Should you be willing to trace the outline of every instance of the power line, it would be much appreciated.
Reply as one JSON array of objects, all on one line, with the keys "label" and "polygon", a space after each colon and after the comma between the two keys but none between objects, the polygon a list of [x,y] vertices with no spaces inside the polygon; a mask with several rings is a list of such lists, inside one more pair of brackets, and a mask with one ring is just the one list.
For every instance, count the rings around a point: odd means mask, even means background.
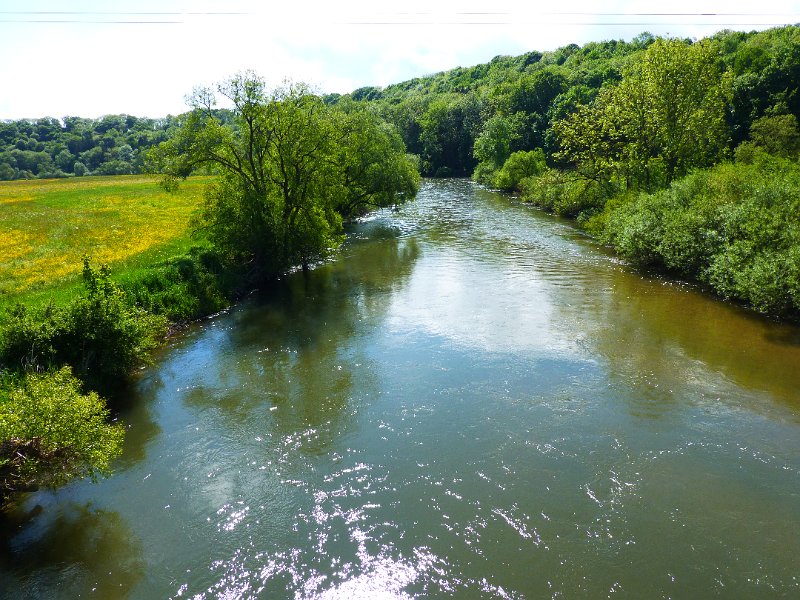
[{"label": "power line", "polygon": [[[415,21],[361,21],[357,22],[333,22],[332,25],[355,26],[418,26],[422,27],[441,26],[509,26],[532,25],[593,26],[684,26],[688,25],[699,26],[740,27],[778,27],[790,25],[786,22],[746,22],[742,21],[730,22],[711,21],[707,22],[671,22],[663,21],[639,22],[621,21],[617,22],[597,21],[570,21],[548,22],[526,21],[431,21],[427,22]],[[0,24],[35,24],[84,25],[186,25],[186,21],[126,20],[17,20],[0,19]]]},{"label": "power line", "polygon": [[0,19],[0,23],[35,24],[128,24],[132,25],[155,24],[185,24],[185,21],[145,21],[123,20],[95,20],[91,21],[85,20],[14,20]]},{"label": "power line", "polygon": [[[501,26],[547,24],[536,20],[537,17],[588,17],[587,21],[558,21],[552,24],[568,26],[588,25],[603,26],[633,26],[637,27],[690,25],[727,27],[732,26],[782,26],[787,22],[767,22],[755,20],[786,16],[788,20],[800,19],[800,13],[750,12],[605,12],[583,11],[496,11],[439,11],[378,11],[366,14],[364,19],[352,18],[345,20],[332,18],[328,22],[335,25],[376,26]],[[0,11],[0,23],[13,24],[67,24],[178,25],[187,23],[180,17],[249,17],[262,15],[265,13],[222,11],[186,12],[164,11]],[[691,18],[711,18],[713,22],[649,22],[621,20],[605,21],[589,19],[649,18],[654,17]],[[723,22],[713,21],[713,17],[722,18],[747,18],[753,21]],[[423,17],[417,21],[409,17]],[[276,20],[294,20],[280,17]],[[482,20],[469,20],[480,16]],[[308,20],[303,16],[297,20]]]},{"label": "power line", "polygon": [[237,16],[244,16],[251,15],[254,13],[242,12],[145,12],[99,11],[0,11],[0,14],[7,15],[100,15],[104,16],[113,15],[142,15],[165,16],[199,15],[202,16],[226,16],[230,15]]},{"label": "power line", "polygon": [[[690,12],[611,12],[589,11],[375,11],[371,14],[384,14],[407,15],[413,14],[424,15],[446,14],[465,15],[501,15],[516,14],[520,12],[533,12],[537,14],[558,15],[583,15],[606,16],[634,15],[659,16],[702,16],[711,15],[734,16],[762,16],[790,14],[786,12]],[[14,11],[0,10],[0,14],[39,15],[45,14],[116,15],[247,15],[260,14],[252,11],[115,11]]]},{"label": "power line", "polygon": [[[531,16],[576,16],[599,17],[754,17],[798,16],[800,13],[790,12],[605,12],[581,11],[439,11],[410,12],[406,11],[375,11],[368,14],[385,17],[392,16],[454,16],[502,16],[507,17],[520,14]],[[95,16],[163,16],[167,17],[182,16],[256,16],[265,13],[249,12],[217,11],[196,12],[192,11],[53,11],[0,11],[0,15],[19,16],[80,16],[84,17]]]}]

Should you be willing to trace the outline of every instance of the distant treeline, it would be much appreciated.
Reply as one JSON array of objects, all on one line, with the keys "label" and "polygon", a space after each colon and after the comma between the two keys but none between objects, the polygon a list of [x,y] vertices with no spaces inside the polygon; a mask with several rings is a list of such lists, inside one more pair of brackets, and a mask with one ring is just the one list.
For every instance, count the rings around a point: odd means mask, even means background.
[{"label": "distant treeline", "polygon": [[489,187],[517,192],[523,200],[573,219],[637,266],[698,282],[718,295],[741,302],[769,315],[800,319],[800,74],[800,27],[788,26],[757,32],[723,31],[703,40],[663,39],[644,33],[629,42],[611,40],[515,57],[500,56],[485,64],[453,70],[391,86],[359,89],[347,96],[328,96],[328,103],[355,101],[371,108],[397,127],[410,151],[418,155],[423,173],[430,176],[470,176]]},{"label": "distant treeline", "polygon": [[108,115],[98,119],[67,117],[61,120],[50,117],[31,120],[0,121],[0,180],[67,177],[71,176],[137,174],[142,172],[146,151],[169,138],[180,118],[170,116],[159,119],[140,118],[128,115]]},{"label": "distant treeline", "polygon": [[[347,96],[328,95],[326,101],[335,103],[346,97],[370,104],[399,129],[409,151],[420,156],[424,176],[471,176],[482,162],[502,163],[512,152],[542,149],[548,165],[568,167],[569,160],[558,156],[561,146],[553,125],[584,106],[592,105],[604,88],[617,85],[658,38],[644,32],[629,42],[618,40],[569,45],[550,52],[530,52],[517,57],[499,56],[486,63],[466,68],[459,68],[381,88],[371,87],[359,88]],[[800,27],[788,26],[759,32],[722,31],[700,42],[682,40],[687,45],[703,44],[712,48],[715,65],[730,78],[730,92],[725,113],[725,145],[731,150],[748,138],[752,123],[765,115],[788,114],[800,117]]]},{"label": "distant treeline", "polygon": [[[559,155],[561,145],[553,125],[584,106],[592,105],[603,88],[619,84],[628,70],[658,38],[644,32],[629,42],[618,40],[567,45],[551,52],[532,51],[519,56],[498,56],[487,63],[452,70],[383,87],[362,87],[347,95],[329,94],[323,98],[328,105],[346,101],[362,102],[398,128],[409,152],[420,157],[423,176],[469,176],[476,173],[488,183],[512,153],[541,150],[548,166],[569,167],[569,159]],[[0,180],[34,178],[141,173],[147,150],[169,138],[184,116],[150,119],[124,115],[108,115],[98,119],[73,118],[0,121]],[[725,145],[731,151],[749,136],[752,123],[765,115],[790,114],[800,118],[800,29],[794,25],[760,32],[722,31],[701,42],[711,45],[721,72],[730,76],[730,97],[727,105]]]}]

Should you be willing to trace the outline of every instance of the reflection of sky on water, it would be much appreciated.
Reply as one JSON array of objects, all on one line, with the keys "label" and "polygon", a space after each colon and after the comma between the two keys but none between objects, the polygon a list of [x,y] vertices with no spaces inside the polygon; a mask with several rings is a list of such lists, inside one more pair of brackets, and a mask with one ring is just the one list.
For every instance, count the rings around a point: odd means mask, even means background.
[{"label": "reflection of sky on water", "polygon": [[[521,352],[541,354],[567,354],[575,351],[574,343],[560,335],[545,284],[532,278],[516,285],[519,297],[496,294],[497,286],[505,279],[504,274],[476,270],[455,252],[440,251],[430,260],[422,260],[415,270],[408,285],[395,297],[390,313],[388,325],[398,332],[420,329],[432,335],[445,337],[460,345],[492,352]],[[519,303],[519,298],[526,298],[524,303]]]},{"label": "reflection of sky on water", "polygon": [[[144,576],[130,584],[130,598],[277,598],[550,597],[601,597],[622,591],[632,597],[709,597],[734,589],[756,598],[770,586],[789,595],[799,587],[792,578],[800,545],[800,511],[795,494],[800,476],[800,438],[790,394],[800,375],[785,367],[796,358],[791,329],[766,325],[681,287],[632,275],[563,225],[460,180],[426,185],[417,203],[360,222],[340,259],[307,275],[297,273],[270,292],[201,325],[176,342],[139,382],[140,407],[129,412],[130,448],[116,475],[98,485],[76,484],[56,494],[35,496],[49,513],[70,500],[119,517],[106,553],[120,564],[141,564]],[[43,563],[29,565],[31,583],[49,591],[81,561],[61,541]],[[140,545],[125,545],[130,532]]]}]

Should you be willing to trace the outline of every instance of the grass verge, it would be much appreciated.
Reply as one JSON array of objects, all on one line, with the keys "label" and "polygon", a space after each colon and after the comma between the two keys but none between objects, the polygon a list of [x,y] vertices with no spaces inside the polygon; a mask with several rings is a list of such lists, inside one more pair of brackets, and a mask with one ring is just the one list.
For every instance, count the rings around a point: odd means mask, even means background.
[{"label": "grass verge", "polygon": [[168,193],[161,187],[157,176],[138,175],[44,180],[0,182],[0,310],[21,301],[29,305],[38,305],[53,300],[57,302],[74,296],[81,287],[82,256],[90,256],[94,264],[107,264],[115,274],[137,271],[185,253],[197,242],[191,238],[189,222],[191,214],[201,204],[204,187],[212,179],[208,177],[189,178],[176,192]]}]

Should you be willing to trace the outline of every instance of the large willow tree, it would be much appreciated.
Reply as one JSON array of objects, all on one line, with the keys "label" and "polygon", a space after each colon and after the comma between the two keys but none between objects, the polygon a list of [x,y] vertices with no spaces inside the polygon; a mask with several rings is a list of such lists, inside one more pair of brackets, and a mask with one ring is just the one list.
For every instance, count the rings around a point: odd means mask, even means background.
[{"label": "large willow tree", "polygon": [[[271,276],[297,265],[307,266],[327,256],[342,240],[342,220],[362,214],[370,208],[397,204],[414,196],[420,180],[415,161],[407,155],[398,133],[370,113],[329,107],[303,84],[268,90],[262,79],[251,73],[238,75],[217,86],[216,90],[198,88],[190,98],[191,111],[174,136],[160,147],[156,157],[168,183],[187,176],[200,167],[210,167],[220,177],[209,190],[201,221],[211,240],[235,260],[249,264],[256,275]],[[224,98],[233,110],[219,110],[217,102]]]}]

